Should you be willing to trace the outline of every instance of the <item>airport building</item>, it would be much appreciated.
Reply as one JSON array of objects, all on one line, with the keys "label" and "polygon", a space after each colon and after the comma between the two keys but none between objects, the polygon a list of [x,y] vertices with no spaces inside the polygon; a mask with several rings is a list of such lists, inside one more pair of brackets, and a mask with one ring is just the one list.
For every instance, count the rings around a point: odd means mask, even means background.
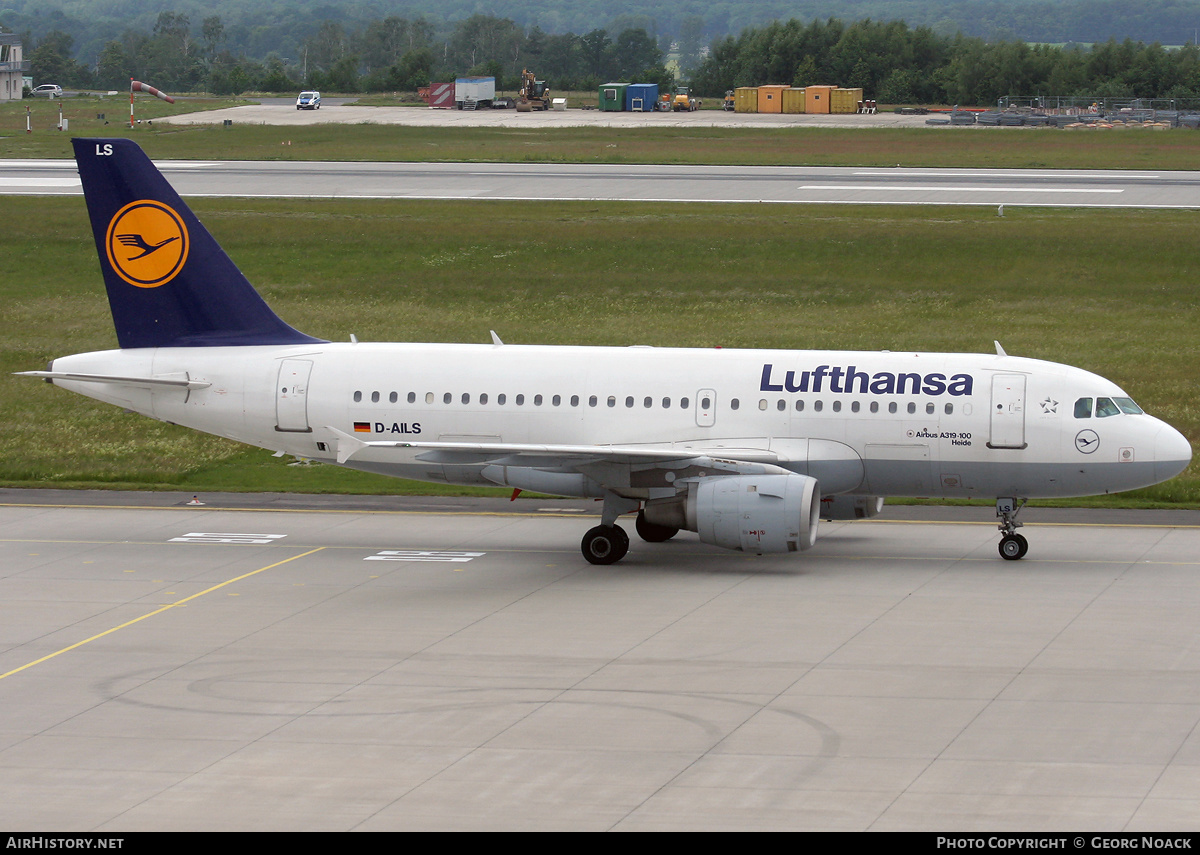
[{"label": "airport building", "polygon": [[19,36],[11,34],[0,34],[0,101],[20,100],[25,82],[25,75],[28,70],[28,62],[22,59],[22,44]]}]

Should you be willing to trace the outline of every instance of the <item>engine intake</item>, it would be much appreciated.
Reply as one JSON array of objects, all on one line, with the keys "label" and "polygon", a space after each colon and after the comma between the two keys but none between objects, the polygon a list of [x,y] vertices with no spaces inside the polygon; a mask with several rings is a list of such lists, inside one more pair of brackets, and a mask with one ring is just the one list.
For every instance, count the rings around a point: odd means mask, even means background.
[{"label": "engine intake", "polygon": [[647,502],[644,509],[645,518],[654,524],[695,531],[703,542],[730,549],[760,554],[805,551],[815,543],[820,515],[818,480],[808,476],[793,474],[767,474],[705,478],[689,483],[686,496]]}]

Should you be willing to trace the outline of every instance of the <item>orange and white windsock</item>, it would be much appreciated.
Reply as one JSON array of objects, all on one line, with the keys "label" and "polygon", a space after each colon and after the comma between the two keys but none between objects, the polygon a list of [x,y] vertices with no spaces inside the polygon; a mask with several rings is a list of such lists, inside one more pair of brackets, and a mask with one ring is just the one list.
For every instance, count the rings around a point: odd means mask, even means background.
[{"label": "orange and white windsock", "polygon": [[139,91],[151,94],[169,103],[175,103],[174,99],[161,91],[145,83],[131,79],[131,93]]}]

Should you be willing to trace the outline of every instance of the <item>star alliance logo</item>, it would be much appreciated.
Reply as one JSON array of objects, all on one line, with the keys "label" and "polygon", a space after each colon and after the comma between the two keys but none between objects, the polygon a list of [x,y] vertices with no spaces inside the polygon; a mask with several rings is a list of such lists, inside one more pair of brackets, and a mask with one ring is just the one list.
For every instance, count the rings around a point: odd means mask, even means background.
[{"label": "star alliance logo", "polygon": [[1046,398],[1046,399],[1040,402],[1043,414],[1052,414],[1057,413],[1058,402],[1049,397]]}]

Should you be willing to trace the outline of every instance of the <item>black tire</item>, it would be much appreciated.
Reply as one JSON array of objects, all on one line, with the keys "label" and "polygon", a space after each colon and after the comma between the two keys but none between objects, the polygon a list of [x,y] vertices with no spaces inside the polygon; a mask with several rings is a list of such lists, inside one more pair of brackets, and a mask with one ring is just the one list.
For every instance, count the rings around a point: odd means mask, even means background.
[{"label": "black tire", "polygon": [[654,543],[666,542],[678,533],[679,529],[651,523],[645,520],[644,511],[639,510],[636,518],[635,527],[637,533],[643,541]]},{"label": "black tire", "polygon": [[1021,535],[1008,535],[1002,538],[998,546],[999,555],[1006,560],[1018,560],[1024,557],[1028,549],[1028,541]]},{"label": "black tire", "polygon": [[1028,541],[1023,535],[1015,534],[1014,537],[1020,542],[1020,547],[1019,558],[1023,558],[1027,554],[1029,547]]},{"label": "black tire", "polygon": [[629,543],[628,535],[618,526],[598,526],[591,529],[584,535],[581,544],[581,550],[585,558],[589,563],[597,565],[611,565],[622,559],[628,551]]}]

